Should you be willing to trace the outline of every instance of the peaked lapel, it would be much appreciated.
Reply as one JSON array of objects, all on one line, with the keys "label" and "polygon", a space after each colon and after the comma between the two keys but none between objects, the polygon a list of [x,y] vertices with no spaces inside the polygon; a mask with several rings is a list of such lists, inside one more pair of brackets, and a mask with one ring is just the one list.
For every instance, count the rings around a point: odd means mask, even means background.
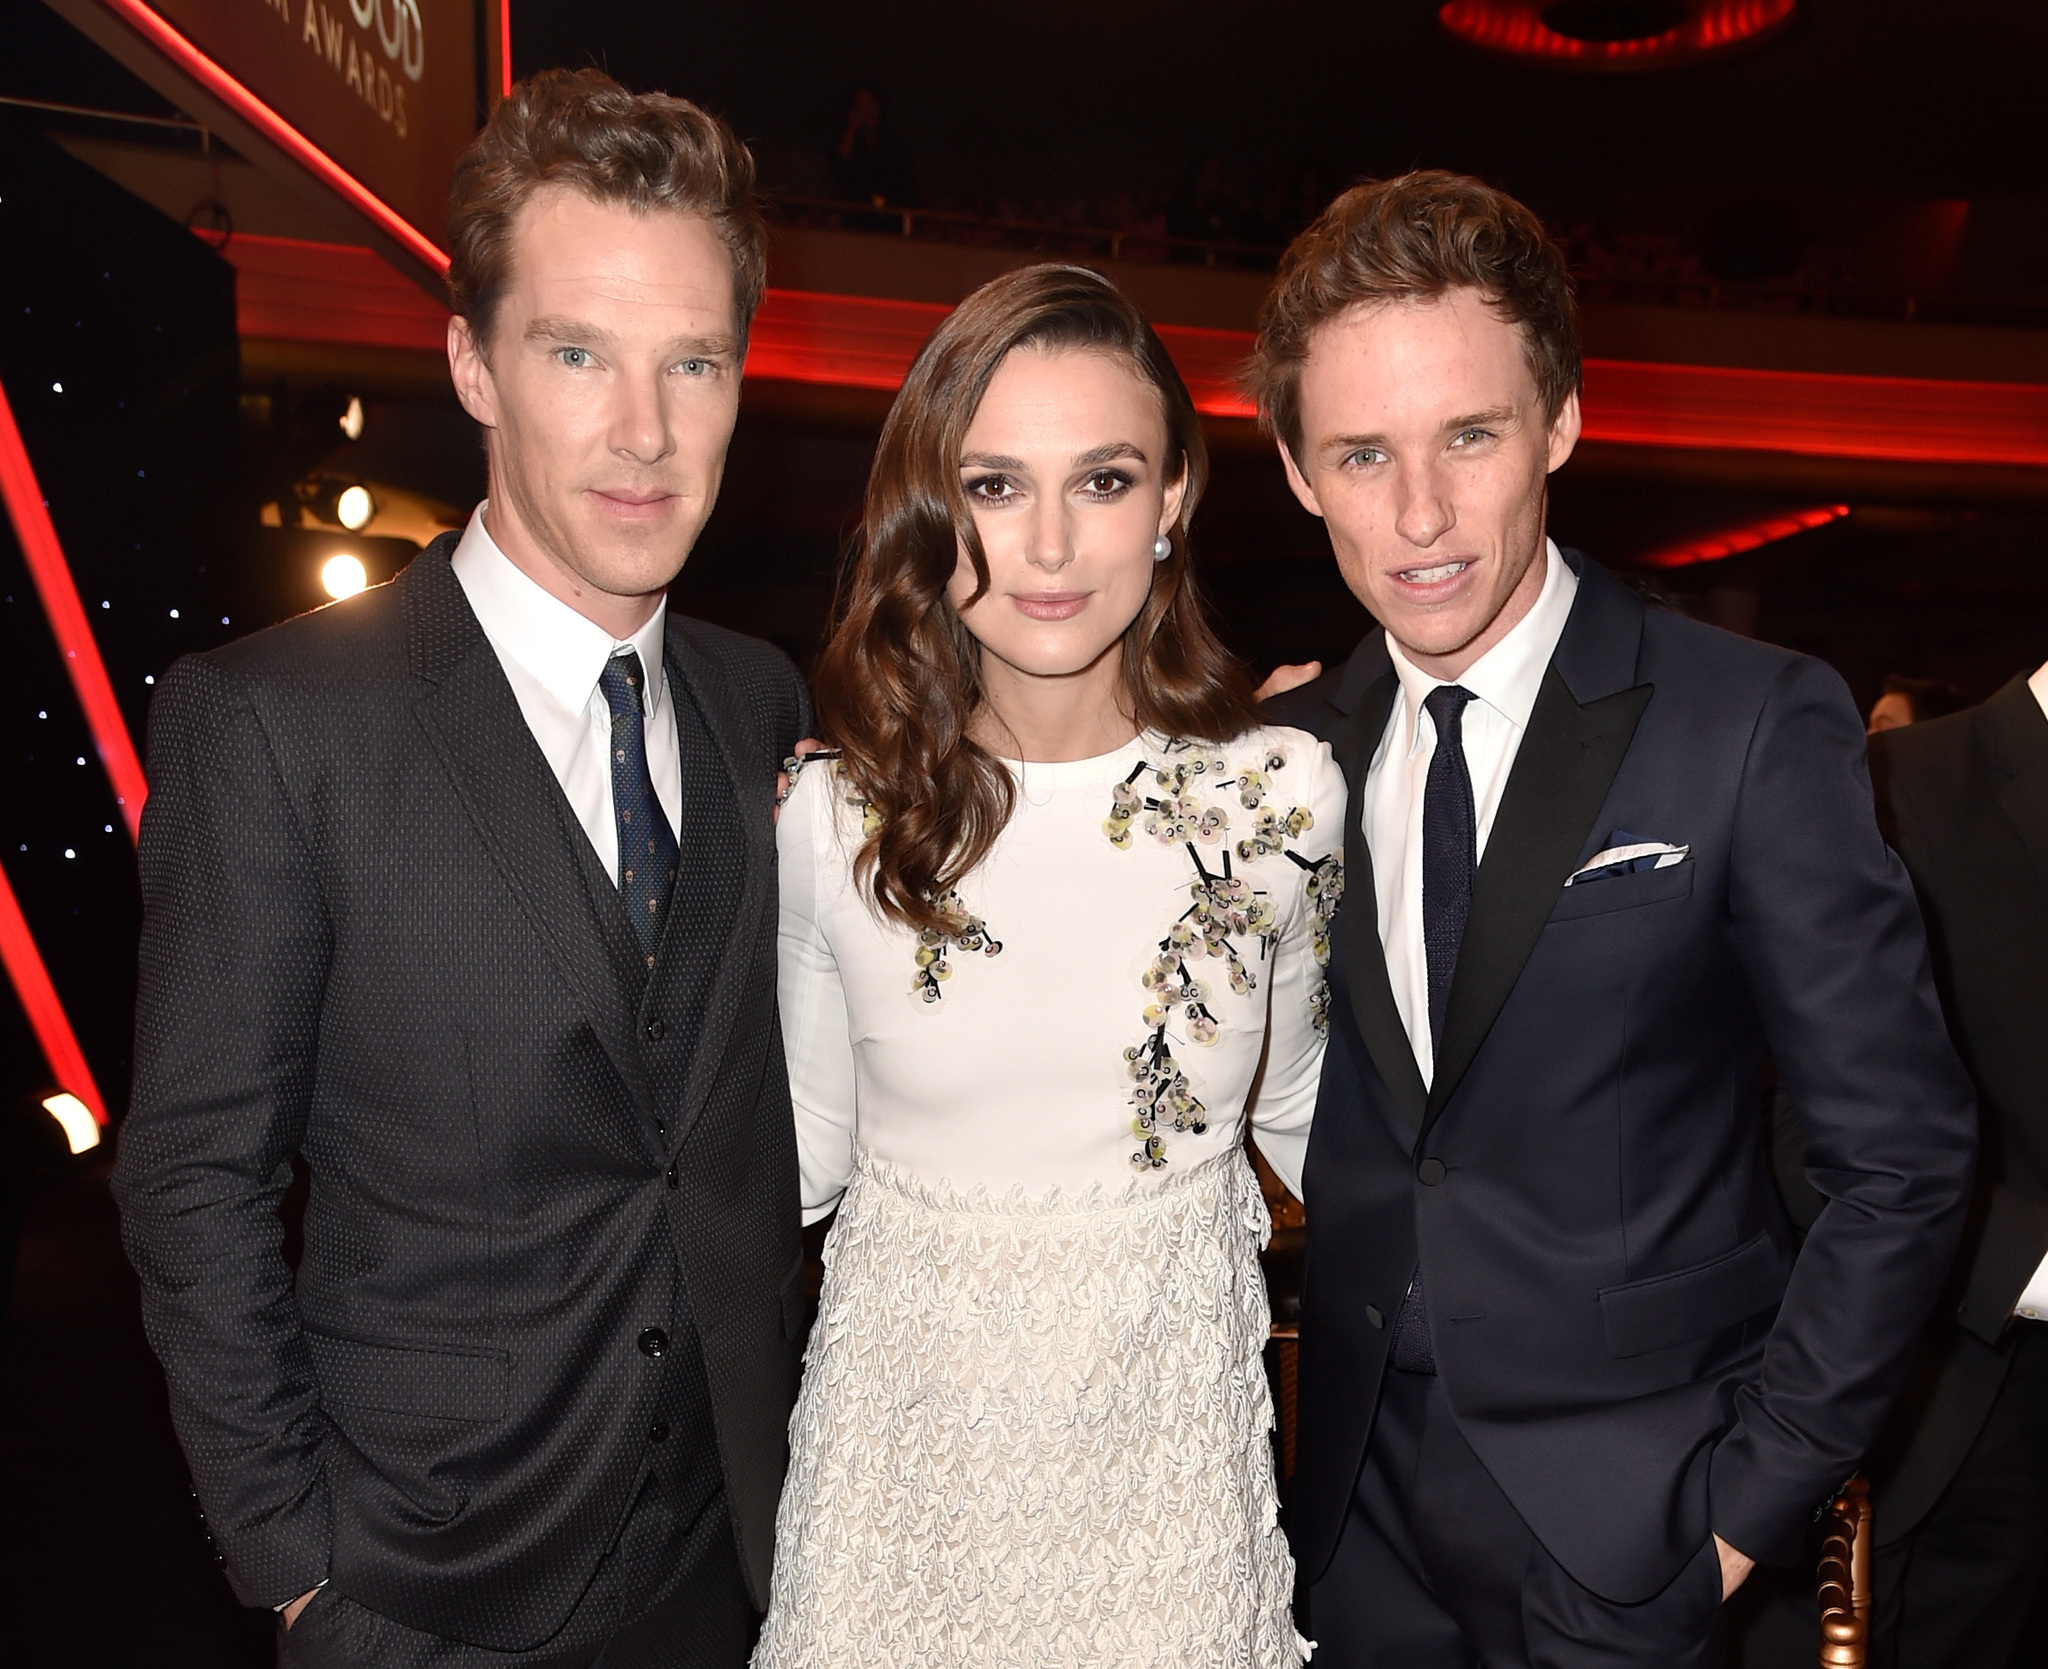
[{"label": "peaked lapel", "polygon": [[458,536],[449,533],[420,553],[397,583],[405,588],[407,627],[414,675],[426,686],[415,702],[415,714],[451,780],[455,793],[511,891],[560,965],[584,1015],[642,1115],[643,1136],[652,1140],[653,1094],[633,1028],[637,1003],[619,981],[619,964],[588,878],[592,866],[601,880],[604,873],[521,713],[508,682],[448,563]]},{"label": "peaked lapel", "polygon": [[[1381,637],[1367,640],[1378,649],[1376,663],[1354,654],[1345,682],[1358,688],[1344,727],[1333,736],[1334,749],[1349,786],[1345,835],[1346,901],[1340,912],[1337,937],[1353,1016],[1378,1072],[1414,1132],[1424,1126],[1427,1092],[1395,1000],[1379,933],[1375,873],[1362,818],[1366,778],[1398,694],[1398,682]],[[1333,706],[1353,693],[1341,687]]]},{"label": "peaked lapel", "polygon": [[[741,870],[736,878],[737,902],[721,965],[710,982],[677,1118],[670,1132],[670,1146],[679,1145],[700,1116],[718,1072],[743,1000],[768,1001],[751,976],[764,926],[772,922],[766,895],[773,878],[772,743],[708,656],[690,640],[687,621],[671,611],[663,655],[675,696],[694,702],[710,734],[742,825]],[[733,884],[722,877],[703,877],[701,885]]]},{"label": "peaked lapel", "polygon": [[2044,715],[2023,675],[2016,678],[1985,702],[1978,720],[1983,755],[1995,781],[1997,802],[2033,861],[2037,881],[2048,890],[2048,715]]},{"label": "peaked lapel", "polygon": [[1565,557],[1579,574],[1579,588],[1515,758],[1473,887],[1470,910],[1447,1002],[1444,1033],[1422,1123],[1425,1134],[1454,1093],[1506,1002],[1581,854],[1653,691],[1650,685],[1634,683],[1645,606],[1611,576],[1574,551]]}]

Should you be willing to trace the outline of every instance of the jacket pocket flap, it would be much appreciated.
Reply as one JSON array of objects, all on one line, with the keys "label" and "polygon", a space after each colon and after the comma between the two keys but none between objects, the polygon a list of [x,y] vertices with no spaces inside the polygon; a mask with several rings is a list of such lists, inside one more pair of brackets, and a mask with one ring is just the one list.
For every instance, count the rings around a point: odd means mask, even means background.
[{"label": "jacket pocket flap", "polygon": [[1692,892],[1696,865],[1691,859],[1666,868],[1610,877],[1562,888],[1549,920],[1560,921],[1688,896]]},{"label": "jacket pocket flap", "polygon": [[504,1418],[509,1396],[509,1355],[495,1351],[469,1351],[374,1344],[308,1329],[306,1336],[323,1404],[387,1411],[429,1418],[485,1423]]},{"label": "jacket pocket flap", "polygon": [[1761,1232],[1734,1250],[1675,1272],[1602,1289],[1598,1295],[1609,1353],[1616,1357],[1631,1357],[1694,1340],[1741,1322],[1780,1302],[1790,1273],[1767,1232]]}]

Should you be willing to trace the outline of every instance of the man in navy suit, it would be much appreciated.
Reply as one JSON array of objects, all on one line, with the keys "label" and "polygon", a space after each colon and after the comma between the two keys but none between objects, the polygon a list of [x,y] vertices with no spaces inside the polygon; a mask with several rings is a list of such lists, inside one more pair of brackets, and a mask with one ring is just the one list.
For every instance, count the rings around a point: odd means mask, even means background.
[{"label": "man in navy suit", "polygon": [[[1299,1445],[1290,1523],[1322,1669],[1666,1668],[1715,1662],[1721,1605],[1758,1559],[1784,1561],[1875,1435],[1956,1243],[1974,1151],[1974,1102],[1943,1029],[1911,886],[1874,825],[1861,722],[1841,680],[1821,663],[1650,608],[1603,570],[1545,537],[1547,475],[1567,460],[1579,433],[1577,323],[1563,260],[1529,210],[1472,179],[1423,172],[1346,192],[1289,250],[1263,318],[1252,378],[1296,496],[1326,523],[1345,580],[1381,623],[1343,667],[1269,703],[1276,716],[1327,736],[1348,773],[1347,900],[1335,934],[1331,1042],[1305,1174],[1309,1248],[1303,1305]],[[1757,1083],[1767,1050],[1807,1126],[1808,1174],[1827,1204],[1795,1261],[1767,1163]]]}]

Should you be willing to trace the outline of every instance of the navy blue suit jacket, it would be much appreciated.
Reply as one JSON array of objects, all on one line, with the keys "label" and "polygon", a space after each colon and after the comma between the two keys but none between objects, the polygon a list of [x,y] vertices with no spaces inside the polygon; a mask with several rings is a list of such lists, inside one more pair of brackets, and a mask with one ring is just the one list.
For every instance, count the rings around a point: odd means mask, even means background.
[{"label": "navy blue suit jacket", "polygon": [[[1358,798],[1398,687],[1379,632],[1342,669],[1267,705],[1275,717],[1329,738],[1350,782],[1346,900],[1336,928],[1330,1044],[1305,1172],[1308,1240],[1291,1531],[1304,1577],[1315,1581],[1330,1563],[1366,1446],[1395,1313],[1419,1265],[1443,1385],[1466,1438],[1552,1556],[1595,1593],[1626,1603],[1656,1594],[1714,1531],[1752,1557],[1789,1561],[1814,1511],[1855,1468],[1878,1428],[1952,1256],[1975,1150],[1973,1095],[1945,1034],[1912,887],[1875,825],[1861,723],[1841,679],[1822,663],[1647,607],[1605,571],[1572,552],[1580,586],[1520,747],[1478,872],[1433,1084],[1424,1086],[1389,988]],[[1807,1125],[1809,1177],[1829,1202],[1795,1261],[1772,1187],[1758,1086],[1766,1049]],[[1677,866],[1563,885],[1618,830],[1691,848]]]}]

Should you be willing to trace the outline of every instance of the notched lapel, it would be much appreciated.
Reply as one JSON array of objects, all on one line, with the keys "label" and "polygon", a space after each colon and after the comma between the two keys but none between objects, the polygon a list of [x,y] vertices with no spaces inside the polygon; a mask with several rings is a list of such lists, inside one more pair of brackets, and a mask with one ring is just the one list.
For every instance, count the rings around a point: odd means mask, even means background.
[{"label": "notched lapel", "polygon": [[1376,886],[1370,849],[1363,830],[1362,804],[1367,774],[1398,692],[1398,681],[1388,661],[1384,674],[1366,689],[1336,750],[1349,786],[1345,836],[1346,900],[1340,910],[1336,934],[1354,1017],[1374,1065],[1414,1130],[1423,1129],[1428,1095],[1395,1002],[1377,924]]},{"label": "notched lapel", "polygon": [[1644,683],[1580,705],[1554,664],[1547,670],[1476,874],[1470,910],[1448,999],[1444,1033],[1423,1125],[1433,1123],[1471,1064],[1518,978],[1580,856],[1654,689]]},{"label": "notched lapel", "polygon": [[[562,968],[589,1023],[647,1122],[653,1115],[652,1089],[632,1031],[635,1003],[619,984],[619,972],[588,888],[577,848],[589,846],[564,804],[561,790],[530,732],[499,664],[442,554],[436,572],[424,572],[413,611],[415,670],[430,685],[415,703],[415,714],[449,777],[451,785],[502,876]],[[436,558],[431,548],[415,564]]]},{"label": "notched lapel", "polygon": [[2016,679],[1986,702],[1983,714],[1989,766],[2003,779],[1996,793],[1999,805],[2032,859],[2038,880],[2048,889],[2048,722],[2024,677]]},{"label": "notched lapel", "polygon": [[730,687],[682,633],[672,627],[665,645],[665,658],[672,684],[699,708],[740,813],[742,866],[730,937],[722,965],[711,982],[684,1089],[683,1103],[671,1141],[680,1144],[700,1115],[716,1077],[742,1001],[758,994],[750,978],[765,914],[765,891],[773,877],[772,760],[755,759],[750,773],[739,749],[748,738],[765,751],[771,746],[739,704]]}]

